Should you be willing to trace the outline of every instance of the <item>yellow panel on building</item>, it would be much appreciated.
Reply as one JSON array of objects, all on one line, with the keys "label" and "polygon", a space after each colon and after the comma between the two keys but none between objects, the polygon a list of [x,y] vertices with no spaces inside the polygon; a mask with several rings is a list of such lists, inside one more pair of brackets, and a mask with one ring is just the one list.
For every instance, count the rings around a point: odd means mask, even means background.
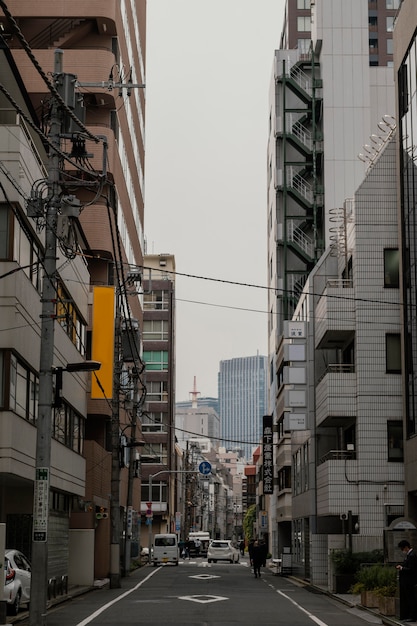
[{"label": "yellow panel on building", "polygon": [[101,362],[101,368],[97,374],[102,390],[97,381],[96,376],[92,375],[91,397],[97,399],[112,399],[113,387],[114,342],[115,318],[115,287],[94,287],[93,294],[92,337],[92,359]]}]

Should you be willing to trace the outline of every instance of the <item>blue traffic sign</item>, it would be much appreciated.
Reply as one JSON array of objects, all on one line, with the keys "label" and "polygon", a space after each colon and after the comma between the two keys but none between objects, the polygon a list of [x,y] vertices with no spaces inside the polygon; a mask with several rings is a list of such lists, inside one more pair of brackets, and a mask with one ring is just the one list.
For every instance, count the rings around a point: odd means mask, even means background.
[{"label": "blue traffic sign", "polygon": [[211,473],[211,465],[208,461],[204,461],[200,463],[199,468],[199,472],[204,475],[207,475]]}]

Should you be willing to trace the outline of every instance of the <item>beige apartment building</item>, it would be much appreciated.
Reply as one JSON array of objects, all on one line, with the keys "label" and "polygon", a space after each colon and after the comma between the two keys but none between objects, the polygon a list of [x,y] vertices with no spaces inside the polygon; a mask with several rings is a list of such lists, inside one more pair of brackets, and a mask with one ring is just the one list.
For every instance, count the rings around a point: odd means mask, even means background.
[{"label": "beige apartment building", "polygon": [[[54,365],[60,366],[86,359],[101,360],[101,370],[94,375],[64,372],[60,408],[51,408],[53,422],[49,538],[48,578],[63,581],[79,576],[72,563],[83,551],[84,583],[109,576],[117,587],[120,572],[129,567],[130,557],[138,552],[140,521],[140,481],[136,456],[142,443],[139,410],[143,402],[145,384],[138,335],[142,322],[142,307],[138,296],[139,270],[143,261],[146,0],[105,0],[91,2],[60,0],[9,0],[6,13],[0,12],[3,52],[10,60],[0,68],[1,84],[15,75],[13,94],[20,91],[19,99],[25,106],[25,117],[17,111],[13,99],[1,97],[1,131],[9,138],[2,143],[2,163],[8,165],[21,188],[19,193],[5,170],[0,173],[2,184],[7,184],[7,197],[1,200],[9,250],[2,250],[2,274],[18,264],[23,270],[0,283],[1,326],[1,345],[3,369],[2,438],[0,521],[8,523],[8,545],[20,548],[30,557],[35,457],[37,395],[39,372],[42,270],[44,219],[42,212],[47,175],[49,125],[52,99],[57,96],[50,90],[57,49],[61,49],[63,79],[59,87],[60,135],[59,187],[61,200],[72,196],[72,206],[59,221],[57,271],[59,278]],[[38,203],[30,214],[26,204],[32,193]],[[21,141],[13,147],[10,138],[19,135]]]}]

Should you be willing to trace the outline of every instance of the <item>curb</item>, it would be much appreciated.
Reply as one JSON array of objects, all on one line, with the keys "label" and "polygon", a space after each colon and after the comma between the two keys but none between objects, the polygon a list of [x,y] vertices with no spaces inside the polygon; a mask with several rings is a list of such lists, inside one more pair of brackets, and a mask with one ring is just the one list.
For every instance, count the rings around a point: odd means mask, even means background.
[{"label": "curb", "polygon": [[354,602],[350,602],[346,598],[316,586],[308,582],[293,576],[287,576],[287,578],[291,579],[304,586],[307,590],[313,593],[318,593],[326,595],[351,608],[356,608],[380,618],[383,624],[390,626],[403,626],[403,624],[400,620],[393,616],[386,616],[374,610]]}]

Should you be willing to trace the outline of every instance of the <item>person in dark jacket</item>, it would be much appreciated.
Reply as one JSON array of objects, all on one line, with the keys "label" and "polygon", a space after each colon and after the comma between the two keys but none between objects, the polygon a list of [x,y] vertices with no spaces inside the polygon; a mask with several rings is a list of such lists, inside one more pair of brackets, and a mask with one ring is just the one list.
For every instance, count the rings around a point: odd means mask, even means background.
[{"label": "person in dark jacket", "polygon": [[264,567],[266,566],[266,562],[268,551],[266,542],[262,539],[259,543],[263,555],[263,559],[262,566]]},{"label": "person in dark jacket", "polygon": [[403,540],[398,543],[398,546],[405,556],[403,563],[396,566],[399,573],[400,601],[400,620],[407,622],[412,622],[417,621],[417,591],[416,587],[417,583],[417,555],[407,540]]},{"label": "person in dark jacket", "polygon": [[249,556],[250,564],[253,565],[252,555],[253,555],[254,540],[252,539],[251,539],[248,544],[248,554]]},{"label": "person in dark jacket", "polygon": [[264,560],[264,555],[262,547],[257,540],[255,541],[253,546],[252,553],[252,560],[255,578],[261,577],[261,573],[260,569],[263,564]]}]

